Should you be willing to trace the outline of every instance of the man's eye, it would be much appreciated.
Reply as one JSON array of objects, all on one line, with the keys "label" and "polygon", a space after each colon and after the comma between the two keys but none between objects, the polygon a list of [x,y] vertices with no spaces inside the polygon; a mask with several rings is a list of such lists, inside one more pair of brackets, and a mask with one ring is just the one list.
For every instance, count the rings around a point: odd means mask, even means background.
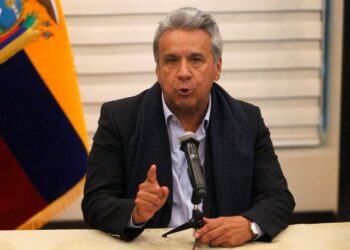
[{"label": "man's eye", "polygon": [[192,60],[190,61],[197,63],[202,61],[203,60],[199,57],[194,57],[190,59]]},{"label": "man's eye", "polygon": [[165,62],[168,63],[173,63],[177,61],[175,57],[169,57],[165,59]]}]

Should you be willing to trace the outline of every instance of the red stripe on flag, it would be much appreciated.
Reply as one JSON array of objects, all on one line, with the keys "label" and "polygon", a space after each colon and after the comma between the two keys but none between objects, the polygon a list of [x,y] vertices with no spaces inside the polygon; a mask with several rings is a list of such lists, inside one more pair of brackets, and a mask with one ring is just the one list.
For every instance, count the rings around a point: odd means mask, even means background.
[{"label": "red stripe on flag", "polygon": [[16,28],[7,34],[6,34],[2,36],[0,36],[0,42],[2,42],[7,39],[7,38],[11,36],[20,29],[20,26],[17,26]]},{"label": "red stripe on flag", "polygon": [[47,203],[40,195],[33,186],[28,178],[21,168],[20,164],[10,150],[3,139],[0,136],[0,195],[1,199],[0,206],[0,229],[14,229],[31,217],[47,205]]}]

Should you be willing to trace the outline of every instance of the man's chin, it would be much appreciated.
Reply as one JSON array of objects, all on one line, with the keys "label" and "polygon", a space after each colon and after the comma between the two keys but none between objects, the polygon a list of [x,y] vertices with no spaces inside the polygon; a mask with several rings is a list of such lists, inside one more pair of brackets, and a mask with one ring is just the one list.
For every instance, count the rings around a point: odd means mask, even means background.
[{"label": "man's chin", "polygon": [[192,102],[178,102],[180,103],[176,103],[176,108],[177,112],[186,113],[194,113],[198,112],[198,106],[196,105]]}]

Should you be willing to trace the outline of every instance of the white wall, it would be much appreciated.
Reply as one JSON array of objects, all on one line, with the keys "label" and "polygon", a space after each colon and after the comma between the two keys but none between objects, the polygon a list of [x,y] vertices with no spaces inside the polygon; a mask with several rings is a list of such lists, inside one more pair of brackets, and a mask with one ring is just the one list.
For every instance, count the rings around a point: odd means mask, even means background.
[{"label": "white wall", "polygon": [[282,149],[277,150],[284,172],[288,179],[292,191],[296,198],[297,204],[296,211],[337,211],[338,202],[339,150],[340,120],[341,88],[342,52],[343,10],[343,0],[332,1],[331,14],[330,37],[329,99],[328,103],[329,107],[328,132],[324,136],[324,145],[316,148]]},{"label": "white wall", "polygon": [[[274,142],[278,147],[277,152],[284,172],[288,180],[290,188],[296,199],[296,211],[336,211],[338,191],[338,168],[340,105],[342,7],[343,1],[333,1],[330,46],[329,128],[323,139],[319,137],[318,127],[320,115],[319,110],[313,111],[319,106],[321,91],[318,70],[321,62],[315,64],[321,54],[313,49],[320,44],[320,26],[314,23],[322,16],[311,6],[318,6],[320,1],[293,1],[286,1],[283,7],[280,1],[269,0],[261,1],[238,1],[241,7],[230,5],[234,18],[229,19],[234,22],[243,22],[250,27],[260,29],[253,23],[266,27],[273,19],[284,18],[288,19],[281,22],[282,28],[276,24],[267,34],[252,35],[248,32],[241,33],[245,41],[225,41],[224,55],[227,50],[239,51],[243,57],[249,55],[250,51],[259,51],[263,48],[273,51],[276,47],[285,62],[288,58],[298,60],[295,65],[277,69],[280,62],[276,61],[273,69],[267,69],[275,78],[269,88],[259,88],[260,84],[269,83],[259,77],[266,75],[266,71],[256,70],[259,63],[255,64],[255,69],[248,70],[241,66],[239,60],[234,59],[235,54],[223,61],[230,64],[224,71],[228,76],[223,82],[233,95],[262,106],[266,122],[270,126]],[[86,7],[76,9],[73,5],[79,1],[65,0],[62,5],[67,11],[67,20],[73,42],[73,47],[77,60],[79,80],[90,136],[94,133],[98,116],[98,112],[101,102],[137,93],[151,84],[153,79],[152,64],[146,66],[146,72],[132,72],[130,77],[120,70],[122,59],[130,60],[130,55],[135,55],[151,49],[150,44],[156,25],[152,25],[144,31],[147,38],[145,42],[135,32],[139,32],[137,24],[129,31],[115,23],[110,27],[111,37],[115,28],[120,32],[131,32],[129,39],[135,39],[136,45],[126,46],[123,42],[116,46],[115,41],[105,45],[97,33],[92,41],[104,47],[91,49],[83,38],[88,18],[84,15],[76,18],[76,13],[91,11]],[[305,36],[301,38],[281,41],[277,36],[288,36],[288,32],[276,32],[287,28],[296,18],[304,18],[306,23],[298,28],[306,30],[304,34],[295,33],[294,36]],[[291,128],[284,125],[290,123],[292,108],[280,111],[285,116],[275,115],[274,110],[282,106],[298,107],[301,116],[298,120],[311,122]],[[56,217],[55,220],[81,219],[80,198],[69,208]],[[145,56],[149,59],[138,56],[135,62],[142,71],[145,63],[152,62],[152,55],[150,50]],[[154,17],[142,16],[150,23],[160,19],[168,9],[161,9]],[[122,14],[117,18],[110,16],[106,17],[105,22],[126,22],[127,14]],[[311,58],[301,69],[297,66],[306,62],[293,58],[293,53],[306,53],[304,58]],[[263,12],[274,13],[270,18],[262,13],[252,13],[252,3]],[[291,96],[283,90],[291,84],[299,84]],[[221,12],[219,8],[213,10],[222,22],[228,19],[227,14],[218,14],[214,11]],[[130,5],[138,1],[133,0],[128,6],[121,6],[118,11],[127,13]],[[92,55],[100,63],[93,65],[87,62]],[[235,79],[243,83],[232,86],[227,84]],[[295,12],[278,8],[302,8]],[[205,8],[213,8],[213,5],[206,5],[207,1],[201,1]],[[265,5],[258,2],[270,3],[270,9],[265,10]],[[95,11],[105,12],[110,10],[101,7]],[[114,5],[116,1],[103,0],[107,4]],[[145,9],[135,7],[134,12],[145,11]],[[103,22],[98,16],[93,19],[98,22]],[[257,20],[252,20],[252,14],[256,15]],[[238,30],[239,26],[227,25]],[[231,1],[220,1],[223,5]],[[115,71],[119,72],[119,76],[115,78]],[[274,5],[277,10],[270,10]],[[103,80],[98,85],[94,82]],[[308,83],[315,87],[308,88]],[[287,102],[280,99],[286,97]],[[227,40],[234,40],[233,36]],[[295,6],[297,2],[301,6]],[[300,138],[304,140],[302,144]]]}]

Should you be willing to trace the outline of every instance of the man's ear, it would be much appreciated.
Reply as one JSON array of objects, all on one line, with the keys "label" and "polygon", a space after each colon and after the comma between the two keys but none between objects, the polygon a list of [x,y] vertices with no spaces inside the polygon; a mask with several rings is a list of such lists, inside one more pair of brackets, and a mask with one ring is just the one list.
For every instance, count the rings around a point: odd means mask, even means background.
[{"label": "man's ear", "polygon": [[159,76],[160,72],[159,71],[159,67],[157,63],[155,70],[155,71],[157,78],[158,82],[159,80]]},{"label": "man's ear", "polygon": [[216,63],[215,67],[214,80],[217,81],[220,79],[220,75],[222,70],[222,58],[220,57]]}]

